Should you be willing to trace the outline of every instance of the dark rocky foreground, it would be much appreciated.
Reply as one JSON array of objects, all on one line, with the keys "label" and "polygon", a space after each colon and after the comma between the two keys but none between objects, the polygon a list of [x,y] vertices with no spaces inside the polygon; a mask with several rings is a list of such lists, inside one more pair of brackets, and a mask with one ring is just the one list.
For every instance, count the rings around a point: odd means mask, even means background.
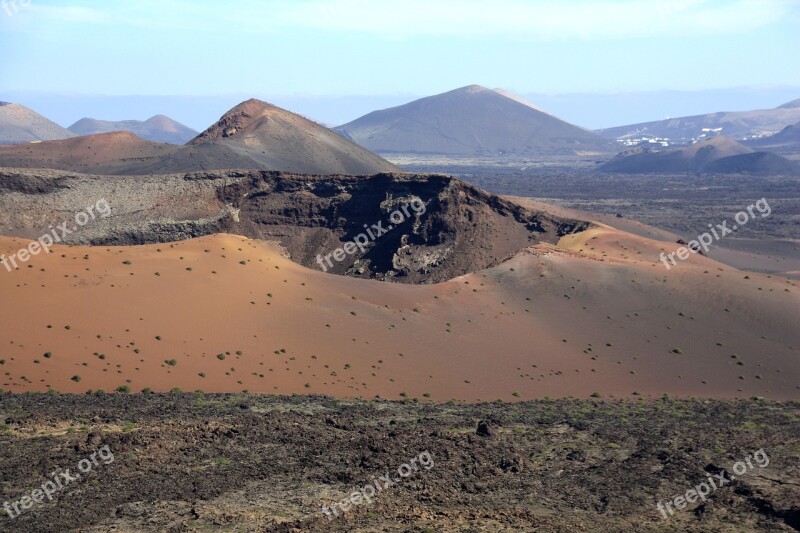
[{"label": "dark rocky foreground", "polygon": [[[0,472],[2,476],[2,501],[16,501],[48,480],[48,474],[61,467],[77,474],[81,460],[108,445],[114,462],[102,463],[16,518],[0,517],[0,531],[740,531],[800,531],[800,403],[775,403],[756,399],[736,402],[652,400],[635,402],[563,400],[511,404],[439,405],[377,401],[341,401],[323,397],[177,394],[0,395]],[[656,508],[657,501],[669,501],[715,474],[730,476],[732,466],[761,448],[770,459],[766,467],[756,464],[740,477],[665,521]],[[320,506],[344,499],[366,484],[380,480],[388,472],[399,481],[373,497],[371,503],[353,504],[345,515],[328,521]],[[421,467],[399,480],[397,468],[415,458]],[[431,463],[419,459],[427,451]]]}]

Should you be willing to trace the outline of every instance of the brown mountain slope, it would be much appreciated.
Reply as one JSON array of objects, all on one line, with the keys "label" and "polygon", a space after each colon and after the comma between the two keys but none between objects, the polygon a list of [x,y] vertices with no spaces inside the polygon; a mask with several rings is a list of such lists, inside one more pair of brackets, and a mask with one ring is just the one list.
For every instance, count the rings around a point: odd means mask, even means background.
[{"label": "brown mountain slope", "polygon": [[217,122],[190,142],[188,146],[201,147],[220,146],[258,162],[259,168],[310,174],[341,174],[360,175],[399,170],[390,163],[328,129],[303,117],[262,101],[251,99],[233,108]]},{"label": "brown mountain slope", "polygon": [[[28,262],[34,268],[0,272],[0,285],[6,305],[0,307],[0,343],[4,346],[2,388],[16,392],[48,389],[77,392],[126,386],[137,392],[143,388],[276,393],[314,393],[338,396],[483,400],[576,396],[669,396],[800,398],[800,340],[796,325],[800,304],[797,285],[760,275],[740,273],[697,255],[667,272],[658,261],[659,250],[675,247],[603,228],[567,237],[558,245],[536,245],[501,265],[435,285],[416,286],[335,276],[288,261],[278,246],[231,235],[218,235],[168,244],[127,247],[59,247]],[[0,251],[9,255],[27,242],[0,238]]]},{"label": "brown mountain slope", "polygon": [[[52,226],[103,197],[113,211],[70,235],[70,242],[94,242],[97,246],[58,246],[10,269],[0,266],[2,374],[0,388],[13,391],[54,389],[73,392],[120,387],[187,390],[320,393],[347,396],[484,400],[568,396],[619,395],[800,398],[800,334],[796,325],[800,304],[797,281],[738,271],[697,254],[667,270],[659,255],[677,250],[674,241],[657,241],[601,225],[575,227],[562,208],[551,214],[540,204],[501,199],[444,176],[317,177],[235,172],[123,177],[16,171],[0,175],[0,233],[16,237],[0,239],[0,253],[9,258]],[[365,255],[365,273],[352,268],[346,277],[323,272],[312,257],[329,253],[414,195],[428,208],[376,240]],[[427,274],[432,284],[384,283],[368,278],[388,265],[398,273]],[[263,241],[236,236],[233,232],[247,233]]]},{"label": "brown mountain slope", "polygon": [[725,136],[718,136],[705,141],[696,143],[688,147],[680,149],[676,152],[681,157],[687,159],[695,159],[699,158],[704,161],[717,160],[726,157],[745,154],[754,152],[753,150]]},{"label": "brown mountain slope", "polygon": [[517,100],[477,85],[473,85],[445,93],[421,99],[401,106],[374,112],[337,128],[339,132],[363,146],[380,154],[435,154],[455,156],[489,156],[509,158],[541,154],[591,152],[611,152],[617,149],[614,145],[592,133],[558,119]]},{"label": "brown mountain slope", "polygon": [[13,144],[52,140],[66,139],[75,136],[71,132],[28,108],[19,104],[0,102],[0,144]]},{"label": "brown mountain slope", "polygon": [[146,141],[129,132],[119,131],[62,140],[0,147],[0,166],[20,168],[54,169],[81,172],[97,172],[106,171],[112,173],[121,166],[141,165],[149,161],[153,161],[174,151],[175,147],[171,145]]}]

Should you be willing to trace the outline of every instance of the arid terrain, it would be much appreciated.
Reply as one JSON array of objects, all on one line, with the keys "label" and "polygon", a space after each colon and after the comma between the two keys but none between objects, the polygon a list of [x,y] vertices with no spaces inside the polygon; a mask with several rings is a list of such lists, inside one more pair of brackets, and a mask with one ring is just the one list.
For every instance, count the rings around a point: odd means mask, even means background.
[{"label": "arid terrain", "polygon": [[800,69],[800,3],[786,0],[556,2],[548,0],[357,1],[353,0],[128,2],[0,0],[0,412],[0,533],[518,533],[800,533]]},{"label": "arid terrain", "polygon": [[[316,393],[347,397],[419,398],[425,401],[527,399],[549,396],[659,396],[797,399],[800,389],[800,338],[796,326],[800,305],[797,282],[790,278],[743,272],[696,254],[668,270],[658,257],[679,247],[667,235],[630,222],[627,230],[583,222],[564,209],[549,213],[546,206],[528,199],[502,200],[443,176],[375,176],[377,189],[367,180],[238,173],[140,178],[21,173],[7,175],[0,203],[14,202],[18,210],[4,210],[3,233],[34,236],[34,225],[57,227],[60,213],[80,211],[97,194],[118,210],[79,229],[68,238],[96,246],[53,246],[52,251],[0,272],[0,286],[8,304],[0,310],[4,390],[17,391],[153,390],[198,389],[214,392]],[[384,201],[393,189],[399,198],[418,197],[428,209],[382,237],[361,256],[365,270],[345,268],[342,276],[324,272],[313,258],[372,221],[387,218]],[[7,257],[29,244],[25,239],[3,237],[0,250]],[[341,207],[322,185],[336,185],[347,202]],[[378,276],[406,283],[387,283],[361,278]],[[137,203],[131,202],[128,187],[135,186]],[[317,217],[328,208],[340,217]],[[449,259],[470,256],[470,264]],[[281,191],[306,190],[283,197]]]},{"label": "arid terrain", "polygon": [[[236,170],[137,176],[108,176],[49,170],[6,169],[0,175],[0,277],[0,427],[2,531],[419,531],[800,531],[798,431],[800,386],[800,289],[792,259],[730,248],[695,255],[667,270],[659,256],[677,250],[680,234],[618,216],[593,213],[517,196],[499,196],[442,174],[313,175]],[[792,235],[792,184],[760,178],[750,186],[788,187],[764,225],[755,220],[747,236],[764,235]],[[379,234],[326,271],[319,259],[370,228]],[[716,476],[737,478],[677,511],[676,499]],[[19,252],[48,231],[65,241],[23,261]],[[720,216],[750,193],[744,187],[718,206]],[[755,457],[766,458],[738,476],[732,473]],[[55,493],[25,508],[39,488]],[[416,205],[395,225],[391,213]]]},{"label": "arid terrain", "polygon": [[417,172],[425,168],[448,173],[495,194],[534,198],[546,205],[572,208],[571,215],[600,221],[629,232],[633,226],[626,222],[636,221],[669,231],[669,236],[661,234],[660,239],[682,239],[688,241],[707,230],[709,225],[732,219],[740,210],[764,197],[773,208],[770,216],[737,228],[736,233],[716,242],[707,255],[735,268],[800,279],[800,180],[797,176],[775,175],[763,176],[743,174],[602,174],[594,171],[599,163],[586,158],[551,158],[501,163],[496,160],[472,160],[448,161],[403,157],[392,160],[408,171]]}]

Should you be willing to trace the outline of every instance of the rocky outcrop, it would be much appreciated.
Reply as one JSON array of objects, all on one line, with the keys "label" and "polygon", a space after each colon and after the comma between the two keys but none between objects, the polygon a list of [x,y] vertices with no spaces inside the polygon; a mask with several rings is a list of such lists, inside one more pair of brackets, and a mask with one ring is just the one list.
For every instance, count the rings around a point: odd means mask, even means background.
[{"label": "rocky outcrop", "polygon": [[[294,260],[310,267],[353,276],[416,283],[438,282],[498,264],[520,250],[540,242],[554,243],[563,235],[586,229],[589,223],[572,220],[562,220],[543,213],[536,213],[453,178],[441,175],[412,175],[380,174],[366,178],[341,176],[325,177],[303,176],[268,172],[255,174],[218,189],[219,202],[241,209],[241,221],[233,226],[236,231],[253,237],[280,241]],[[349,242],[364,244],[339,262],[332,254]]]},{"label": "rocky outcrop", "polygon": [[257,239],[279,241],[293,260],[308,267],[342,275],[410,283],[435,283],[497,265],[521,250],[538,243],[554,243],[564,235],[589,228],[588,222],[565,219],[531,210],[448,176],[382,173],[367,177],[306,175],[261,171],[228,171],[129,177],[90,176],[60,173],[56,171],[0,171],[0,234],[33,238],[102,198],[113,208],[110,218],[98,218],[67,237],[68,243],[100,245],[134,245],[174,241],[222,232],[236,233]]}]

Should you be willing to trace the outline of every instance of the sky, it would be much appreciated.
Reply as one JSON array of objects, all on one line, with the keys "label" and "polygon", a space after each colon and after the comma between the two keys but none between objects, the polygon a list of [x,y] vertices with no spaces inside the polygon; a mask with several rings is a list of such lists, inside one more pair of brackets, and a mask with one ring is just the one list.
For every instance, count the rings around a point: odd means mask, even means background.
[{"label": "sky", "polygon": [[[126,110],[124,97],[202,97],[223,106],[241,96],[253,96],[278,102],[304,102],[316,120],[335,123],[350,119],[358,106],[339,112],[327,108],[360,96],[371,105],[390,105],[472,84],[505,88],[524,95],[545,95],[558,102],[558,95],[660,94],[665,91],[698,92],[739,88],[742,106],[766,104],[800,87],[800,0],[559,0],[229,0],[225,2],[202,0],[0,0],[0,96],[13,95],[33,101],[47,94],[82,102],[91,97],[116,97],[115,113],[147,111],[134,106]],[[218,117],[225,109],[183,112],[196,127],[209,116]],[[572,115],[592,127],[601,127],[599,112],[586,109]],[[653,109],[656,119],[673,109]],[[131,116],[95,118],[148,118]]]}]

